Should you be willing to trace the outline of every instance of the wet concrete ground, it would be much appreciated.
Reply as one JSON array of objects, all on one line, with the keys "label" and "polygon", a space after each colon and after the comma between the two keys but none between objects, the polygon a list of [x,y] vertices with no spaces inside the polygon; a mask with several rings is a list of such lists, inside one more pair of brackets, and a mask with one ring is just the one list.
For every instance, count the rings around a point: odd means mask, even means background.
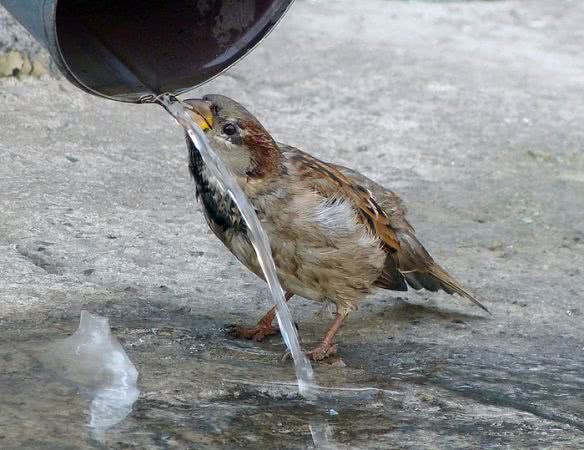
[{"label": "wet concrete ground", "polygon": [[[181,130],[157,107],[116,104],[84,95],[62,80],[0,79],[0,449],[133,448],[137,449],[228,448],[310,448],[314,437],[328,435],[332,448],[582,448],[584,444],[584,304],[581,291],[584,257],[584,62],[581,51],[584,6],[574,1],[428,3],[342,0],[326,7],[318,1],[298,1],[282,25],[248,58],[229,73],[197,92],[222,92],[246,103],[278,138],[328,160],[352,166],[404,195],[420,238],[440,262],[480,296],[494,314],[491,319],[458,298],[427,293],[376,293],[348,322],[339,335],[339,352],[345,366],[317,365],[315,378],[326,389],[313,405],[296,397],[292,367],[280,361],[284,348],[279,337],[260,344],[229,340],[224,333],[226,323],[253,323],[269,305],[266,287],[242,269],[208,231],[195,203]],[[113,330],[139,371],[140,396],[127,419],[101,435],[87,427],[90,392],[60,378],[42,359],[47,345],[75,331],[82,308],[110,318]],[[306,346],[320,337],[331,314],[301,299],[291,302]]]}]

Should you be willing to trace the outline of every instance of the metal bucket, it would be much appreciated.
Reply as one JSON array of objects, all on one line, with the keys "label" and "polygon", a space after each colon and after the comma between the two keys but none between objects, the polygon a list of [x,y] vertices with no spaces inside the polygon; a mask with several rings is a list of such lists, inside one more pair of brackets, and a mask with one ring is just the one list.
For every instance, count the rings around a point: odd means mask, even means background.
[{"label": "metal bucket", "polygon": [[225,70],[249,52],[273,28],[294,0],[0,0],[1,4],[41,43],[47,48],[61,72],[74,84],[90,93],[115,100],[129,102],[138,102],[146,96],[170,92],[179,94],[202,84]]}]

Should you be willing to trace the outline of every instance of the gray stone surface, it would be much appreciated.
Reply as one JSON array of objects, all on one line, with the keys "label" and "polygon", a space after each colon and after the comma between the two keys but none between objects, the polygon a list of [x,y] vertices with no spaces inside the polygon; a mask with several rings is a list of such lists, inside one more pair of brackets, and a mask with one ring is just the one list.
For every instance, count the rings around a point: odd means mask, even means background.
[{"label": "gray stone surface", "polygon": [[[223,332],[224,323],[253,323],[269,305],[266,288],[236,262],[207,230],[194,199],[181,130],[157,107],[118,104],[83,94],[62,80],[0,79],[0,448],[154,448],[306,448],[313,445],[310,432],[330,435],[334,448],[582,448],[584,444],[584,306],[581,285],[584,280],[584,61],[582,55],[584,4],[575,0],[436,3],[338,0],[334,2],[298,1],[282,24],[255,52],[226,74],[193,94],[220,92],[239,99],[253,110],[275,137],[327,159],[354,167],[404,195],[420,237],[439,261],[481,297],[494,314],[489,319],[460,299],[444,295],[379,292],[352,316],[339,335],[339,350],[346,367],[317,366],[317,381],[328,388],[315,405],[296,398],[291,367],[279,361],[284,349],[279,338],[260,344],[227,340]],[[131,416],[103,436],[96,437],[86,428],[87,398],[83,391],[62,381],[39,363],[45,344],[74,332],[82,308],[107,316],[140,373],[141,395]],[[291,304],[305,344],[320,337],[330,313],[297,299]]]}]

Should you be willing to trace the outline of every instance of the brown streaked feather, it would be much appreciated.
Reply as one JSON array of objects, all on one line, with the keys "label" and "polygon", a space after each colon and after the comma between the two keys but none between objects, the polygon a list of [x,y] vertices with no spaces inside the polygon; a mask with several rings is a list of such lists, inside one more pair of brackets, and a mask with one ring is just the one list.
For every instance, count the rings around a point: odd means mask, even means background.
[{"label": "brown streaked feather", "polygon": [[387,259],[391,258],[393,262],[388,264],[387,260],[382,274],[376,284],[377,286],[388,289],[399,290],[389,286],[401,286],[400,279],[393,270],[393,266],[397,265],[397,272],[407,283],[411,287],[416,290],[425,289],[433,291],[443,290],[449,294],[459,294],[490,314],[490,311],[434,261],[432,257],[414,235],[414,230],[405,217],[406,209],[400,197],[395,193],[386,189],[358,172],[341,166],[335,166],[352,180],[368,188],[378,200],[387,215],[400,243],[400,248],[398,252],[388,255]]},{"label": "brown streaked feather", "polygon": [[406,208],[400,197],[372,180],[353,170],[339,165],[326,164],[327,168],[341,174],[351,186],[359,186],[366,189],[383,212],[388,221],[388,226],[399,243],[399,248],[394,252],[388,253],[382,273],[375,283],[376,286],[385,289],[401,291],[407,290],[407,285],[416,290],[425,289],[433,291],[443,290],[449,294],[459,294],[490,314],[490,311],[434,261],[432,257],[414,235],[414,229],[406,219]]},{"label": "brown streaked feather", "polygon": [[379,204],[370,190],[352,180],[332,165],[323,162],[295,148],[290,157],[290,161],[295,164],[304,181],[309,183],[312,189],[321,195],[328,198],[342,197],[350,201],[357,213],[359,220],[375,235],[380,239],[386,251],[393,252],[399,250],[400,245],[394,230],[386,213]]},{"label": "brown streaked feather", "polygon": [[387,215],[391,225],[394,230],[415,232],[413,228],[405,218],[407,211],[406,207],[398,194],[385,188],[379,184],[356,171],[339,165],[331,165],[356,183],[361,185],[369,189]]}]

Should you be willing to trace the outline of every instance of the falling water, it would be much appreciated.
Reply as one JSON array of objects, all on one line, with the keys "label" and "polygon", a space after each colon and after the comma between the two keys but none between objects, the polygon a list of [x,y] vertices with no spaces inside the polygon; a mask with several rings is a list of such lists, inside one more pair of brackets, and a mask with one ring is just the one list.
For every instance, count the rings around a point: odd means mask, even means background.
[{"label": "falling water", "polygon": [[199,151],[205,163],[221,186],[231,197],[236,204],[250,232],[250,239],[267,282],[276,306],[277,318],[281,333],[294,361],[299,390],[303,396],[312,396],[314,391],[312,366],[300,348],[297,332],[292,320],[290,312],[285,299],[283,290],[278,280],[268,238],[246,196],[231,173],[216,154],[210,147],[204,133],[195,123],[179,101],[175,101],[171,95],[157,96],[157,100],[176,120],[187,132],[194,145]]}]

